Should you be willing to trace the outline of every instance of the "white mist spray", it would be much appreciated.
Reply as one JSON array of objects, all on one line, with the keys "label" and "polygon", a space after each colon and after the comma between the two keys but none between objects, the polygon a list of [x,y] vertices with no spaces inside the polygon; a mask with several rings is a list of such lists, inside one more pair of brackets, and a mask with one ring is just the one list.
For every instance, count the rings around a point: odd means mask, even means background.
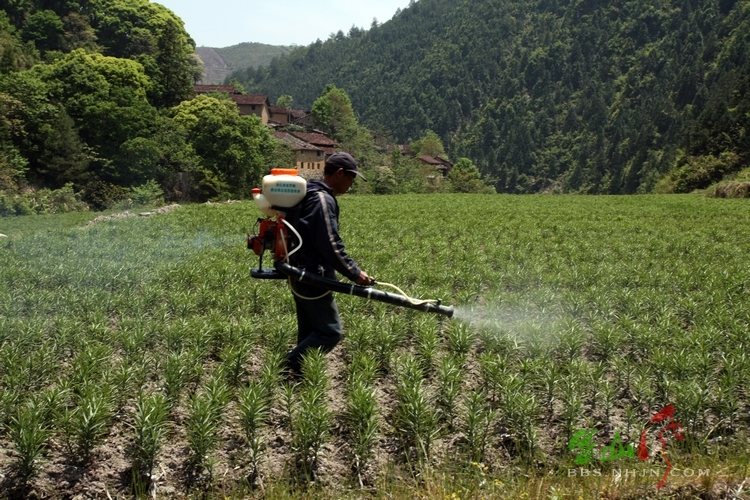
[{"label": "white mist spray", "polygon": [[556,341],[560,318],[555,316],[551,311],[528,304],[522,306],[518,304],[488,304],[468,306],[455,306],[453,318],[465,323],[475,330],[481,330],[486,335],[497,337],[508,337],[518,342],[542,345],[549,345]]}]

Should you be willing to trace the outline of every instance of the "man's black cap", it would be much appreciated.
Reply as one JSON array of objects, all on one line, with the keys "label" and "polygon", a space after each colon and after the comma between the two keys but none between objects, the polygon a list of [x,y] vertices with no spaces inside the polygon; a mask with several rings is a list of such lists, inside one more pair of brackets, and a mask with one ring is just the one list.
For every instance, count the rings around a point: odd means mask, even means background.
[{"label": "man's black cap", "polygon": [[330,156],[326,161],[326,167],[338,169],[339,168],[343,169],[347,172],[352,172],[354,173],[365,181],[368,181],[358,170],[356,161],[349,153],[343,152],[338,152]]}]

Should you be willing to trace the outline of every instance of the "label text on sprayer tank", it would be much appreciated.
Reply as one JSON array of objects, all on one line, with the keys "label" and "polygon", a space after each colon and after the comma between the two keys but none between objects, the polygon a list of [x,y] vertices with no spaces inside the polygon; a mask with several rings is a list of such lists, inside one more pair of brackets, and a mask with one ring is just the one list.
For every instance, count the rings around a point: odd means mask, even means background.
[{"label": "label text on sprayer tank", "polygon": [[271,187],[270,190],[271,192],[282,193],[302,193],[301,189],[296,185],[292,183],[278,183],[275,187]]}]

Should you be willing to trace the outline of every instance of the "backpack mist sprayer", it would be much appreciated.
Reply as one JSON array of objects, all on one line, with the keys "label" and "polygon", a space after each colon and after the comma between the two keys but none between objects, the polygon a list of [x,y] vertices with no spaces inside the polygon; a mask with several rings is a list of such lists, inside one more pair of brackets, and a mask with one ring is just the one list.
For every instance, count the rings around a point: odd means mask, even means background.
[{"label": "backpack mist sprayer", "polygon": [[[253,197],[258,207],[267,217],[259,219],[258,235],[248,235],[247,245],[260,259],[258,268],[251,269],[251,277],[259,279],[286,279],[292,281],[299,281],[331,292],[344,293],[421,311],[434,313],[452,317],[454,313],[453,306],[442,306],[440,300],[419,300],[408,297],[398,287],[385,283],[372,283],[394,288],[402,294],[400,295],[385,292],[368,287],[345,283],[315,275],[290,264],[289,258],[303,246],[304,242],[294,227],[287,219],[287,213],[293,211],[306,195],[306,182],[295,169],[272,169],[271,174],[263,177],[263,188],[253,188]],[[273,254],[274,264],[273,268],[263,268],[263,255],[267,250]]]}]

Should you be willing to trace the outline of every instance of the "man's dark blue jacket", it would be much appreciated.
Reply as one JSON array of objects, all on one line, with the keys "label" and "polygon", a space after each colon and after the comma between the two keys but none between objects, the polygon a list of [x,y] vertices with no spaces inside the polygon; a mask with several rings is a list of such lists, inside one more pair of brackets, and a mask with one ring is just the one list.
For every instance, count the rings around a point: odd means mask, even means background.
[{"label": "man's dark blue jacket", "polygon": [[338,232],[338,224],[339,208],[331,188],[321,181],[308,181],[306,195],[302,202],[298,221],[295,225],[302,239],[302,247],[293,255],[295,265],[301,269],[336,280],[334,269],[353,282],[360,276],[360,269],[355,262],[345,253],[344,244]]}]

